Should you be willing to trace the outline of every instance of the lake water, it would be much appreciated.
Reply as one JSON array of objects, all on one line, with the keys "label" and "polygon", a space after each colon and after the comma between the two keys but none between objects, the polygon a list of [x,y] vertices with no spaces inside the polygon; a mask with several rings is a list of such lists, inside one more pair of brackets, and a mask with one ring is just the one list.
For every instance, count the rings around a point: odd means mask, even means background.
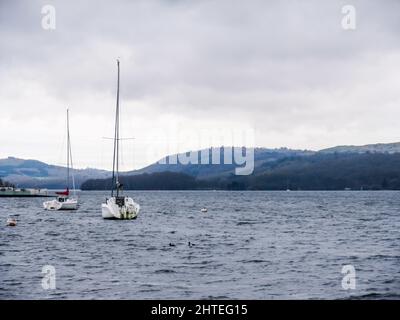
[{"label": "lake water", "polygon": [[[81,206],[77,212],[50,212],[42,210],[41,203],[47,199],[33,198],[0,198],[0,298],[5,299],[252,299],[340,299],[347,298],[400,299],[400,192],[301,192],[149,191],[145,192],[126,192],[142,205],[142,210],[137,220],[123,221],[111,221],[101,219],[100,204],[108,194],[104,192],[84,192],[80,194]],[[42,268],[46,265],[53,265],[56,271],[56,290],[42,289]],[[355,269],[356,289],[342,289],[343,265],[353,265]],[[18,214],[18,224],[15,228],[6,226],[7,217],[12,214]],[[204,205],[208,208],[207,214],[199,211]]]}]

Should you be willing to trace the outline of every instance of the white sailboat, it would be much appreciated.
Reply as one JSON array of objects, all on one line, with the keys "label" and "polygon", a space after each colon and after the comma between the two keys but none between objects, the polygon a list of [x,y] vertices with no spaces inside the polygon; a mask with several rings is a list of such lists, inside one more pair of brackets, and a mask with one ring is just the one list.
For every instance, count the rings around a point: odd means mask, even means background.
[{"label": "white sailboat", "polygon": [[69,124],[69,111],[67,108],[67,175],[66,190],[62,192],[56,192],[57,198],[49,201],[43,202],[43,207],[47,210],[76,210],[78,206],[78,200],[75,193],[75,183],[73,175],[72,176],[73,197],[70,197],[69,183],[70,185],[70,167],[73,168],[72,159],[71,145],[70,141]]},{"label": "white sailboat", "polygon": [[121,193],[122,189],[122,185],[119,181],[119,143],[120,139],[119,134],[119,120],[120,116],[119,99],[120,73],[120,63],[117,59],[118,74],[117,87],[116,116],[115,121],[114,144],[113,166],[112,181],[111,197],[106,199],[106,203],[102,203],[102,217],[105,219],[135,219],[140,211],[140,205],[134,201],[131,197],[123,196]]}]

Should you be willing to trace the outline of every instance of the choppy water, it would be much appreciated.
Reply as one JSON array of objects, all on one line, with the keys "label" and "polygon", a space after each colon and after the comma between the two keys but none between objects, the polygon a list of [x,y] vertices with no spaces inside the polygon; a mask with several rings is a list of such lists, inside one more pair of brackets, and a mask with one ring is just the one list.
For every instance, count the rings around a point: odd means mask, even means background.
[{"label": "choppy water", "polygon": [[[99,192],[84,192],[80,194],[81,206],[77,212],[48,212],[41,209],[42,199],[0,198],[0,299],[34,299],[38,298],[69,299],[193,299],[224,298],[282,299],[400,298],[400,192],[167,192],[129,192],[142,206],[141,216],[135,221],[108,221],[101,218],[100,205],[106,194]],[[44,290],[41,286],[43,265],[53,265],[56,269],[56,290]],[[342,265],[354,265],[356,272],[356,289],[347,291],[342,288]],[[5,226],[8,214],[18,214],[18,225],[14,228]],[[208,213],[199,212],[204,205],[208,207]],[[188,241],[195,245],[189,248]]]}]

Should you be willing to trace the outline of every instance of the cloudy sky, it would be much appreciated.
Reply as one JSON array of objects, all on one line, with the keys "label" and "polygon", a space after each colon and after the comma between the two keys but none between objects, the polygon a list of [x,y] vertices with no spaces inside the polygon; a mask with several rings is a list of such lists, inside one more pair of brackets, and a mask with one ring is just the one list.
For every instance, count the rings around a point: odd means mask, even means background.
[{"label": "cloudy sky", "polygon": [[[78,1],[0,0],[0,158],[11,156],[36,159],[55,164],[63,164],[65,136],[65,110],[69,106],[71,114],[71,133],[75,167],[95,167],[109,169],[112,155],[112,141],[102,138],[112,136],[116,86],[116,58],[121,59],[121,80],[122,136],[136,139],[123,142],[123,169],[138,168],[157,160],[166,154],[225,144],[272,147],[319,149],[336,145],[400,141],[400,18],[400,0],[326,1],[155,0],[131,1],[84,0]],[[342,25],[342,6],[352,4],[356,10],[356,30],[345,30]],[[48,16],[41,11],[45,4],[55,7],[56,30],[43,28],[43,19]]]}]

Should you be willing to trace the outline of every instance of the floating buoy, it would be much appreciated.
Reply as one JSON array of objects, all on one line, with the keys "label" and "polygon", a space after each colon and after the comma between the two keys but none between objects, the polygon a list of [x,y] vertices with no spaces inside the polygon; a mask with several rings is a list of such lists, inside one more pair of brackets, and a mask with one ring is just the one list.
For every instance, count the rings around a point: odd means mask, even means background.
[{"label": "floating buoy", "polygon": [[206,208],[202,208],[201,211],[203,213],[207,212],[209,210]]},{"label": "floating buoy", "polygon": [[10,219],[7,219],[7,226],[16,226],[17,222],[16,219],[12,218],[8,218]]}]

